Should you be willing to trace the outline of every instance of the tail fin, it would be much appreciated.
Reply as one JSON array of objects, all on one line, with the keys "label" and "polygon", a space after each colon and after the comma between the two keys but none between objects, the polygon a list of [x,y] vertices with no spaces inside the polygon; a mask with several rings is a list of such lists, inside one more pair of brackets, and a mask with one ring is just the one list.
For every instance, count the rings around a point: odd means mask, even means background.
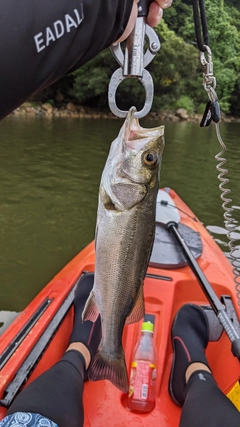
[{"label": "tail fin", "polygon": [[119,358],[113,357],[109,354],[105,353],[106,352],[100,350],[96,354],[91,364],[88,372],[88,376],[90,380],[95,381],[99,380],[106,379],[110,381],[120,390],[125,393],[128,393],[129,386],[127,370],[123,350],[121,355]]}]

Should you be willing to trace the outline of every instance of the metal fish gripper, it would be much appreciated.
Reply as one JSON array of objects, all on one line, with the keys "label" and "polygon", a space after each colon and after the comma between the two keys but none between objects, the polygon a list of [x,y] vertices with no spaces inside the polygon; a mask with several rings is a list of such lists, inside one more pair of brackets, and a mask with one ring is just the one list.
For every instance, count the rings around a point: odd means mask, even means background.
[{"label": "metal fish gripper", "polygon": [[[141,0],[138,4],[138,15],[134,29],[125,42],[125,47],[123,51],[120,43],[112,44],[111,50],[120,67],[113,74],[109,83],[108,96],[109,107],[113,114],[121,118],[125,118],[129,112],[119,109],[116,103],[116,93],[118,88],[122,81],[128,78],[137,78],[144,87],[146,96],[143,108],[139,111],[135,110],[134,117],[139,119],[146,116],[151,109],[154,95],[154,89],[153,80],[150,73],[145,68],[153,59],[160,48],[160,42],[157,35],[153,29],[146,24],[146,17],[148,13],[149,6],[152,0]],[[144,50],[146,39],[148,40],[148,48]]]}]

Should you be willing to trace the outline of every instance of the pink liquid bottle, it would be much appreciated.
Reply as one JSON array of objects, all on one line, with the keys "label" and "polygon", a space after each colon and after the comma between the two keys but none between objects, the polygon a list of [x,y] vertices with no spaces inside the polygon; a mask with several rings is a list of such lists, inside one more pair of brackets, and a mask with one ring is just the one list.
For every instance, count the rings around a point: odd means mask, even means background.
[{"label": "pink liquid bottle", "polygon": [[[128,408],[132,411],[138,413],[144,413],[151,412],[155,405],[155,393],[156,371],[156,349],[153,341],[154,321],[154,316],[146,315],[141,329],[141,337],[135,348],[131,365],[130,380],[130,384],[128,398]],[[147,320],[151,317],[151,321]]]}]

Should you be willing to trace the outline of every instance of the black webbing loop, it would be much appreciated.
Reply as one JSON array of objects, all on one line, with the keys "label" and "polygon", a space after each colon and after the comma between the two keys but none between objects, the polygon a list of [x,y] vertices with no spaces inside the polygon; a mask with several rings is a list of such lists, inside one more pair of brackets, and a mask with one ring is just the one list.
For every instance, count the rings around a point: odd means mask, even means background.
[{"label": "black webbing loop", "polygon": [[140,0],[138,4],[138,17],[145,16],[147,16],[148,15],[149,7],[153,0]]},{"label": "black webbing loop", "polygon": [[[204,0],[193,0],[193,10],[195,29],[197,44],[200,51],[204,52],[207,50],[206,49],[205,45],[209,46],[209,37],[207,23],[206,15],[205,11]],[[199,9],[200,11],[200,16],[199,13]],[[200,23],[200,19],[201,17],[201,21]]]}]

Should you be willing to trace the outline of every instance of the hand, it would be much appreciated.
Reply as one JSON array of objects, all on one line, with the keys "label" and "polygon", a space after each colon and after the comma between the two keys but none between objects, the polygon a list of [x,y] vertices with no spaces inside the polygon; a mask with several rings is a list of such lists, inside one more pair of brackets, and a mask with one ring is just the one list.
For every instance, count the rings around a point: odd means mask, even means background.
[{"label": "hand", "polygon": [[[171,6],[173,0],[154,0],[150,5],[149,12],[147,18],[147,24],[152,27],[157,26],[161,19],[163,15],[163,9],[167,8]],[[133,29],[137,18],[138,10],[137,4],[140,0],[134,0],[132,9],[130,17],[126,28],[120,39],[119,39],[114,43],[118,43],[121,42],[127,38]]]},{"label": "hand", "polygon": [[158,25],[163,15],[163,9],[165,9],[171,6],[173,0],[156,0],[150,4],[149,13],[147,17],[147,22],[149,26],[154,27]]}]

